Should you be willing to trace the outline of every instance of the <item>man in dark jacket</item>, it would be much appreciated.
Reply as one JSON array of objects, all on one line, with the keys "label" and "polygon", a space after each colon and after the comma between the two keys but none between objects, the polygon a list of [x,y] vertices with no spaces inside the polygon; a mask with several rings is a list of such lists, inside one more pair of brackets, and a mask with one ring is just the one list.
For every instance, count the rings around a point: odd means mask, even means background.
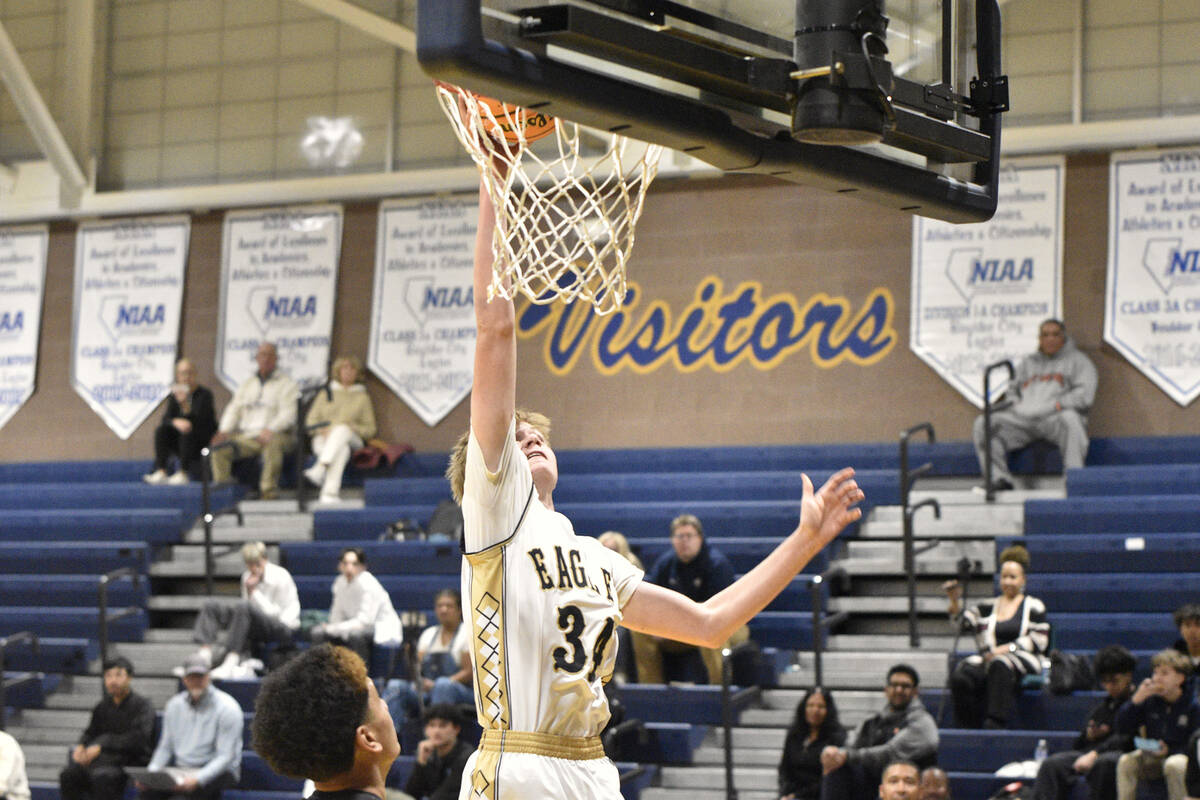
[{"label": "man in dark jacket", "polygon": [[1092,667],[1108,696],[1091,711],[1084,727],[1070,750],[1051,755],[1040,766],[1034,788],[1034,800],[1066,800],[1072,788],[1081,776],[1086,776],[1091,800],[1111,800],[1116,794],[1115,773],[1119,757],[1133,747],[1132,737],[1115,731],[1116,713],[1133,693],[1132,679],[1136,661],[1124,647],[1113,645],[1100,649]]},{"label": "man in dark jacket", "polygon": [[875,800],[884,768],[894,761],[908,761],[920,768],[935,765],[939,738],[936,723],[918,698],[920,677],[914,668],[906,664],[897,664],[889,669],[885,689],[887,704],[882,712],[864,721],[857,734],[854,746],[846,748],[828,747],[821,754],[824,775],[821,790],[822,800]]},{"label": "man in dark jacket", "polygon": [[1007,452],[1019,449],[1038,439],[1048,440],[1059,446],[1065,469],[1083,467],[1088,446],[1087,419],[1097,388],[1097,372],[1091,360],[1079,350],[1067,335],[1064,324],[1057,319],[1046,319],[1039,327],[1039,346],[1037,351],[1021,360],[1005,393],[1005,403],[991,415],[993,437],[990,450],[985,445],[983,416],[976,417],[973,438],[981,470],[985,475],[987,460],[992,461],[992,482],[994,490],[1011,490],[1013,485],[1007,463]]},{"label": "man in dark jacket", "polygon": [[430,706],[424,714],[424,726],[425,738],[417,746],[416,763],[404,790],[414,798],[425,798],[429,800],[456,800],[459,794],[464,768],[474,748],[460,739],[462,725],[460,713],[455,706],[443,703]]},{"label": "man in dark jacket", "polygon": [[60,772],[60,792],[63,800],[119,800],[123,795],[127,780],[123,767],[145,765],[149,760],[153,746],[154,708],[148,699],[132,691],[133,666],[125,657],[117,656],[105,661],[103,677],[106,696],[93,708],[90,721],[71,754],[68,765]]},{"label": "man in dark jacket", "polygon": [[[733,583],[735,576],[731,563],[721,552],[707,544],[700,520],[692,514],[683,514],[671,521],[670,528],[672,549],[659,557],[643,579],[650,583],[673,589],[701,604]],[[696,648],[656,637],[641,635],[633,637],[639,683],[663,683],[663,652],[675,653],[698,649],[707,672],[710,684],[720,684],[722,671],[722,648]],[[742,625],[722,647],[731,647],[749,639],[748,627]]]}]

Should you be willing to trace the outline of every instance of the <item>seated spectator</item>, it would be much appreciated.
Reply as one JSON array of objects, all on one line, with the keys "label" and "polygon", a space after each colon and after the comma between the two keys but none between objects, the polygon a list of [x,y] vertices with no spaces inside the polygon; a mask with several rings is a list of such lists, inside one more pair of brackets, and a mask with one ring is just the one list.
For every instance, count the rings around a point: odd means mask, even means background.
[{"label": "seated spectator", "polygon": [[423,718],[425,737],[417,746],[415,766],[405,786],[405,793],[417,800],[456,800],[459,796],[463,773],[467,761],[475,748],[460,738],[462,727],[462,717],[457,707],[449,704],[435,704],[426,710]]},{"label": "seated spectator", "polygon": [[999,406],[994,406],[991,419],[993,437],[989,455],[985,444],[983,415],[977,417],[974,424],[974,443],[981,470],[985,476],[987,460],[992,460],[992,490],[1011,490],[1013,485],[1007,462],[1007,453],[1021,448],[1036,440],[1043,439],[1055,443],[1061,452],[1065,469],[1083,467],[1089,442],[1086,428],[1087,416],[1093,402],[1097,386],[1097,372],[1091,360],[1077,349],[1060,320],[1047,319],[1039,326],[1039,347],[1037,352],[1021,360]]},{"label": "seated spectator", "polygon": [[316,800],[381,800],[389,795],[384,782],[400,750],[393,722],[361,658],[345,648],[322,645],[305,651],[265,677],[259,692],[252,726],[253,748],[277,774],[298,780],[312,779],[317,790],[310,797]]},{"label": "seated spectator", "polygon": [[[635,654],[641,647],[653,647],[653,643],[635,643],[636,639],[648,636],[619,625],[616,634],[618,641],[617,657],[614,667],[613,678],[619,685],[625,682],[637,682]],[[621,533],[609,530],[600,534],[597,538],[602,545],[618,553],[644,573],[645,567],[637,555],[633,553],[626,537]]]},{"label": "seated spectator", "polygon": [[[156,485],[161,484],[182,485],[188,483],[190,477],[201,478],[200,470],[202,466],[201,451],[207,445],[217,429],[212,391],[197,383],[195,367],[189,359],[180,358],[175,367],[175,382],[171,387],[162,421],[155,430],[154,448],[155,454],[153,472],[142,477],[145,482]],[[172,457],[178,457],[179,469],[168,477],[168,470]]]},{"label": "seated spectator", "polygon": [[832,695],[817,687],[807,691],[796,708],[794,719],[787,732],[778,771],[780,800],[819,800],[822,774],[821,754],[827,746],[839,747],[845,744],[846,732],[839,722],[837,710]]},{"label": "seated spectator", "polygon": [[936,766],[931,766],[921,771],[919,782],[918,800],[951,800],[948,774],[942,769]]},{"label": "seated spectator", "polygon": [[1030,564],[1028,552],[1019,545],[1012,545],[1000,554],[1000,596],[966,610],[961,609],[961,588],[957,581],[948,581],[943,587],[949,599],[949,615],[965,630],[973,633],[979,652],[959,662],[950,678],[956,724],[965,728],[1004,728],[1012,717],[1022,675],[1041,673],[1041,656],[1047,648],[1050,628],[1043,603],[1039,599],[1025,594],[1026,573]]},{"label": "seated spectator", "polygon": [[[706,543],[700,519],[690,514],[683,514],[671,521],[670,530],[672,549],[658,558],[645,577],[646,582],[673,589],[698,603],[704,602],[734,582],[734,571],[730,562],[721,552]],[[699,648],[654,636],[634,636],[635,659],[639,683],[663,683],[663,653],[681,653],[699,650],[710,684],[720,685],[722,676],[722,649],[734,646],[749,639],[748,628],[743,624],[720,648]]]},{"label": "seated spectator", "polygon": [[918,768],[914,763],[907,761],[894,761],[886,766],[882,774],[878,794],[879,800],[917,800],[920,791],[919,787],[920,775]]},{"label": "seated spectator", "polygon": [[822,800],[874,800],[874,793],[881,784],[884,767],[895,761],[908,761],[915,764],[913,782],[915,792],[917,767],[935,765],[939,738],[936,724],[919,699],[919,675],[914,668],[906,664],[897,664],[889,669],[885,688],[886,704],[882,711],[863,722],[858,731],[853,747],[828,746],[820,753],[823,775],[821,793]]},{"label": "seated spectator", "polygon": [[469,626],[463,625],[461,598],[458,590],[447,588],[436,593],[434,609],[438,624],[426,628],[419,637],[417,647],[419,670],[415,682],[396,680],[389,681],[385,695],[394,721],[399,731],[409,719],[416,719],[421,707],[416,684],[425,703],[439,705],[473,702],[469,631]]},{"label": "seated spectator", "polygon": [[325,422],[327,426],[313,431],[312,448],[317,461],[303,473],[308,482],[320,488],[319,503],[329,503],[338,501],[344,470],[352,454],[376,433],[376,422],[371,401],[363,384],[361,362],[355,356],[342,356],[333,362],[328,392],[318,392],[306,416],[306,426],[310,428]]},{"label": "seated spectator", "polygon": [[1070,750],[1052,754],[1040,766],[1034,786],[1034,800],[1067,800],[1072,788],[1082,776],[1086,776],[1090,800],[1111,800],[1116,794],[1116,765],[1122,754],[1133,748],[1132,737],[1115,731],[1116,713],[1133,693],[1132,682],[1136,661],[1126,648],[1114,645],[1100,649],[1094,661],[1094,671],[1108,696],[1090,712],[1084,727]]},{"label": "seated spectator", "polygon": [[366,570],[366,556],[362,548],[353,547],[342,550],[338,566],[340,574],[332,586],[332,605],[327,622],[319,624],[311,630],[310,637],[314,643],[328,642],[348,646],[369,665],[373,643],[398,643],[402,641],[402,627],[387,592],[371,572]]},{"label": "seated spectator", "polygon": [[1142,780],[1164,778],[1169,800],[1184,800],[1186,793],[1185,777],[1188,759],[1185,748],[1191,736],[1200,726],[1200,704],[1183,690],[1192,665],[1187,657],[1177,651],[1168,649],[1160,652],[1152,658],[1153,674],[1140,684],[1129,700],[1118,711],[1115,724],[1119,734],[1137,737],[1156,747],[1143,749],[1135,738],[1135,749],[1122,755],[1117,763],[1117,800],[1135,800],[1138,782]]},{"label": "seated spectator", "polygon": [[210,456],[214,482],[221,483],[230,481],[233,462],[238,459],[262,455],[262,465],[259,486],[260,497],[270,500],[278,496],[278,482],[285,454],[294,446],[298,388],[292,378],[277,368],[278,351],[272,342],[262,342],[255,355],[258,370],[239,386],[221,416],[218,431],[212,440],[213,447],[231,440],[234,446],[215,449]]},{"label": "seated spectator", "polygon": [[241,577],[241,601],[208,600],[204,603],[194,625],[193,641],[201,645],[199,652],[212,664],[220,664],[212,673],[212,677],[220,679],[239,677],[246,672],[242,665],[259,654],[261,645],[272,642],[289,647],[300,623],[300,605],[297,588],[291,575],[284,567],[268,562],[265,543],[248,541],[240,550],[246,568]]},{"label": "seated spectator", "polygon": [[162,770],[167,767],[183,768],[187,774],[173,792],[153,790],[138,783],[141,800],[166,800],[170,798],[191,798],[195,800],[217,800],[224,789],[236,785],[240,777],[243,739],[243,715],[240,707],[233,697],[211,685],[208,661],[194,653],[184,661],[184,691],[171,698],[165,706],[160,739],[147,766],[151,770]]},{"label": "seated spectator", "polygon": [[121,800],[128,782],[124,767],[146,765],[153,747],[155,712],[150,701],[132,690],[133,666],[129,660],[117,655],[103,664],[104,698],[93,707],[89,723],[70,755],[69,764],[60,772],[60,795],[63,800]]},{"label": "seated spectator", "polygon": [[1179,632],[1179,637],[1174,644],[1173,648],[1188,658],[1193,668],[1185,690],[1192,694],[1196,694],[1200,677],[1200,604],[1194,603],[1188,603],[1177,609],[1173,615],[1173,622]]},{"label": "seated spectator", "polygon": [[27,776],[24,753],[16,739],[0,729],[0,797],[4,800],[30,800],[31,794]]}]

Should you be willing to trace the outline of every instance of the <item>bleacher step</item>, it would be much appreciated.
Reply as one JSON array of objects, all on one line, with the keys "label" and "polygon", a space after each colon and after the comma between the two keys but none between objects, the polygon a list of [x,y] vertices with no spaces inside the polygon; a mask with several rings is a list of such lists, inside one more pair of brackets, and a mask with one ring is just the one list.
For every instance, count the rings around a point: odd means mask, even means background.
[{"label": "bleacher step", "polygon": [[[735,746],[733,753],[733,763],[742,767],[778,767],[782,749],[772,749],[744,748]],[[724,747],[714,747],[702,746],[693,751],[693,765],[698,766],[723,765],[725,757]]]},{"label": "bleacher step", "polygon": [[[70,746],[77,742],[81,733],[87,725],[86,719],[84,724],[74,729],[44,727],[37,725],[26,725],[8,724],[5,731],[14,737],[24,748],[36,745]],[[66,764],[62,759],[62,752],[60,748],[59,753],[59,764]]]},{"label": "bleacher step", "polygon": [[[666,787],[648,787],[640,792],[640,800],[728,800],[724,789],[714,790],[679,789]],[[778,794],[773,791],[741,791],[738,795],[739,800],[777,800]]]},{"label": "bleacher step", "polygon": [[[942,478],[922,479],[910,493],[910,506],[933,497],[942,505],[987,505],[983,494],[973,488],[982,484],[982,477],[953,479]],[[1027,499],[1056,499],[1064,497],[1066,493],[1065,479],[1061,475],[1051,476],[1018,476],[1018,489],[996,493],[992,507],[1012,505],[1022,506]]]},{"label": "bleacher step", "polygon": [[[724,786],[725,774],[723,767],[698,766],[694,767],[664,767],[661,771],[661,786],[668,788],[709,789],[715,786]],[[734,787],[739,790],[748,790],[771,791],[777,786],[777,772],[776,768],[756,767],[735,767],[733,771]]]},{"label": "bleacher step", "polygon": [[[958,519],[936,519],[930,510],[922,509],[914,519],[913,532],[915,538],[937,538],[944,539],[989,537],[1018,535],[1024,532],[1023,511],[1021,519],[993,519],[989,513]],[[903,534],[903,526],[900,519],[869,521],[860,526],[859,537],[864,539],[879,538],[900,538]]]},{"label": "bleacher step", "polygon": [[149,628],[144,635],[144,642],[157,644],[178,643],[192,644],[192,628]]},{"label": "bleacher step", "polygon": [[[46,708],[57,709],[90,710],[99,701],[101,694],[101,682],[98,677],[91,676],[76,678],[69,689],[61,688],[46,697]],[[134,683],[135,690],[147,698],[155,708],[161,708],[174,695],[179,691],[179,683],[177,678],[135,676]]]},{"label": "bleacher step", "polygon": [[[828,599],[827,608],[830,612],[846,612],[858,614],[908,614],[909,605],[908,598],[901,596],[847,596]],[[947,601],[945,597],[915,597],[915,605],[919,614],[947,614]],[[150,598],[150,603],[154,602],[155,598]]]},{"label": "bleacher step", "polygon": [[232,595],[213,596],[203,595],[180,595],[163,595],[151,596],[147,601],[147,609],[151,611],[184,612],[198,612],[205,603],[215,599],[237,599]]},{"label": "bleacher step", "polygon": [[18,720],[20,725],[30,728],[64,729],[74,731],[77,735],[86,727],[90,719],[90,711],[59,710],[47,709],[25,709],[20,712]]},{"label": "bleacher step", "polygon": [[[110,654],[118,653],[128,658],[134,665],[138,683],[144,676],[171,676],[173,668],[182,664],[184,658],[196,649],[197,645],[193,644],[190,640],[183,642],[151,643],[122,643],[112,646]],[[94,675],[100,675],[100,666],[98,662],[91,665],[90,672]],[[157,598],[149,598],[152,603]]]},{"label": "bleacher step", "polygon": [[[886,650],[899,651],[909,648],[909,636],[901,634],[839,634],[828,637],[825,648],[830,651],[882,651]],[[922,635],[920,639],[922,649],[948,651],[953,643],[954,636],[934,636]]]},{"label": "bleacher step", "polygon": [[[826,684],[835,688],[870,689],[880,690],[887,671],[894,663],[903,662],[911,664],[920,674],[924,685],[935,686],[944,685],[947,677],[947,666],[945,652],[921,651],[827,652],[823,656],[823,671]],[[807,688],[815,683],[812,652],[799,652],[796,667],[780,675],[779,683],[782,688]]]},{"label": "bleacher step", "polygon": [[[928,571],[933,563],[950,564],[950,572],[954,573],[957,560],[965,556],[974,562],[979,561],[985,571],[990,571],[994,564],[995,554],[994,543],[990,540],[957,540],[943,542],[936,547],[916,555],[915,560],[918,571]],[[903,541],[891,541],[851,540],[846,543],[846,560],[855,559],[865,559],[888,560],[895,575],[903,572]]]},{"label": "bleacher step", "polygon": [[[934,517],[931,509],[922,509],[916,512],[915,524],[922,525],[936,520],[944,525],[971,525],[984,522],[991,524],[1008,525],[1017,524],[1023,520],[1024,505],[1016,503],[994,504],[990,505],[983,501],[982,496],[970,493],[975,502],[969,502],[966,497],[944,493],[931,493],[931,497],[939,502],[942,512],[940,520]],[[869,520],[871,524],[893,522],[899,523],[903,518],[900,505],[877,506],[873,509]],[[910,497],[910,506],[915,505],[918,501]]]},{"label": "bleacher step", "polygon": [[[222,524],[213,526],[212,538],[215,543],[242,543],[250,541],[262,541],[270,543],[286,541],[312,541],[313,533],[311,514],[292,514],[290,515],[264,515],[257,517],[247,516],[243,527],[224,522],[225,518],[221,518]],[[190,544],[204,544],[204,527],[199,524],[184,534],[183,542]]]}]

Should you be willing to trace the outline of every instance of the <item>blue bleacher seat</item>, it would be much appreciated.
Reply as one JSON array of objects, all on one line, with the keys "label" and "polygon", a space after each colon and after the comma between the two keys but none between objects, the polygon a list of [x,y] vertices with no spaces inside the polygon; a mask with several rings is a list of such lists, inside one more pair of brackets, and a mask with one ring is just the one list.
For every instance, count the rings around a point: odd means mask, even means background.
[{"label": "blue bleacher seat", "polygon": [[4,574],[27,574],[42,575],[51,570],[63,574],[103,574],[122,567],[133,567],[143,573],[148,569],[150,548],[146,542],[121,540],[92,542],[80,541],[36,541],[0,541],[0,560]]},{"label": "blue bleacher seat", "polygon": [[[1068,573],[1039,573],[1034,571],[1027,578],[1027,591],[1042,600],[1050,612],[1095,612],[1099,610],[1113,608],[1113,597],[1119,597],[1119,610],[1129,612],[1163,612],[1168,614],[1185,603],[1195,601],[1200,583],[1200,573],[1162,573],[1154,574],[1117,572],[1072,574]],[[1121,566],[1119,562],[1112,566]]]},{"label": "blue bleacher seat", "polygon": [[[409,609],[432,610],[434,603],[434,594],[445,588],[459,589],[458,575],[434,574],[406,574],[380,573],[377,577],[391,597],[394,608],[401,610]],[[331,602],[331,586],[334,578],[328,575],[314,576],[295,575],[295,579],[302,608],[328,608]]]},{"label": "blue bleacher seat", "polygon": [[44,706],[46,696],[55,690],[61,681],[61,676],[35,672],[11,671],[6,670],[1,677],[7,686],[5,696],[6,706],[13,708],[40,708]]},{"label": "blue bleacher seat", "polygon": [[183,532],[191,523],[179,509],[156,508],[152,509],[131,509],[27,510],[0,510],[0,536],[9,541],[40,539],[48,541],[89,541],[134,539],[152,543],[167,543],[178,542]]},{"label": "blue bleacher seat", "polygon": [[[202,507],[202,488],[197,482],[182,486],[150,486],[139,481],[135,483],[98,482],[60,483],[39,483],[32,492],[28,484],[0,485],[0,509],[11,510],[111,509],[178,509],[189,519],[200,516]],[[230,485],[211,487],[210,506],[218,509],[232,505],[241,491]]]},{"label": "blue bleacher seat", "polygon": [[239,783],[239,789],[248,790],[290,791],[297,797],[304,781],[287,778],[276,774],[257,753],[247,750],[243,750],[241,768],[241,779]]},{"label": "blue bleacher seat", "polygon": [[[736,571],[740,573],[749,571],[773,551],[782,540],[782,536],[724,537],[711,539],[710,544],[728,558]],[[630,548],[643,562],[647,569],[651,568],[659,556],[671,549],[670,539],[664,534],[647,538],[634,538],[629,540]],[[827,548],[819,552],[804,568],[802,574],[812,575],[824,572],[829,566],[830,556]]]},{"label": "blue bleacher seat", "polygon": [[1143,531],[1192,533],[1200,531],[1200,495],[1140,495],[1123,497],[1081,497],[1062,500],[1027,500],[1025,506],[1025,533],[1029,535],[1078,533],[1126,533]]},{"label": "blue bleacher seat", "polygon": [[1080,613],[1059,613],[1049,610],[1048,615],[1056,644],[1060,649],[1093,651],[1110,644],[1120,644],[1130,649],[1151,649],[1169,647],[1178,637],[1178,630],[1174,625],[1169,613],[1092,612]]},{"label": "blue bleacher seat", "polygon": [[13,647],[5,653],[5,664],[8,669],[27,671],[32,670],[50,673],[85,674],[91,661],[99,656],[98,642],[93,638],[79,637],[66,638],[60,637],[39,637],[39,653],[35,656],[30,646]]},{"label": "blue bleacher seat", "polygon": [[[83,606],[97,603],[99,574],[79,575],[44,574],[40,575],[4,575],[0,583],[0,606]],[[117,580],[109,583],[107,593],[110,606],[144,605],[149,594],[148,580],[141,580],[135,589],[132,580]],[[0,574],[8,567],[4,564],[0,569]],[[47,565],[48,570],[55,565]]]},{"label": "blue bleacher seat", "polygon": [[[1132,495],[1170,495],[1177,494],[1200,495],[1200,462],[1191,464],[1114,466],[1106,467],[1090,467],[1068,471],[1066,485],[1068,497]],[[1194,457],[1200,461],[1200,451]]]},{"label": "blue bleacher seat", "polygon": [[996,542],[998,552],[1009,545],[1019,542],[1027,546],[1032,560],[1031,573],[1111,573],[1118,564],[1123,573],[1151,573],[1167,571],[1186,573],[1200,571],[1200,532],[1195,533],[1059,534],[1051,536],[1019,537],[999,537]]},{"label": "blue bleacher seat", "polygon": [[[331,542],[307,542],[285,543],[280,544],[283,564],[296,576],[305,575],[324,576],[328,579],[327,592],[335,577],[338,558],[343,547],[361,547],[367,558],[368,569],[377,576],[392,574],[410,574],[414,572],[414,565],[419,565],[420,573],[458,576],[461,566],[461,554],[457,543],[417,541],[409,542],[379,542],[373,539],[360,539]],[[329,600],[328,594],[323,602],[327,607]]]},{"label": "blue bleacher seat", "polygon": [[[967,772],[991,772],[1008,763],[1032,758],[1039,739],[1046,739],[1051,753],[1070,749],[1078,734],[1078,730],[983,730],[942,729],[939,734],[938,761],[944,768]],[[1079,729],[1083,718],[1074,722]]]},{"label": "blue bleacher seat", "polygon": [[[696,686],[684,686],[653,684],[626,684],[620,688],[620,697],[625,706],[627,718],[635,718],[648,721],[714,725],[721,723],[721,687],[704,685]],[[735,724],[740,712],[750,700],[738,698],[734,713]]]},{"label": "blue bleacher seat", "polygon": [[[0,637],[21,631],[31,631],[39,636],[73,638],[91,638],[97,635],[99,611],[94,607],[47,608],[2,606],[0,610]],[[144,610],[139,608],[131,615],[110,623],[110,640],[119,642],[141,641],[147,626],[147,616]]]}]

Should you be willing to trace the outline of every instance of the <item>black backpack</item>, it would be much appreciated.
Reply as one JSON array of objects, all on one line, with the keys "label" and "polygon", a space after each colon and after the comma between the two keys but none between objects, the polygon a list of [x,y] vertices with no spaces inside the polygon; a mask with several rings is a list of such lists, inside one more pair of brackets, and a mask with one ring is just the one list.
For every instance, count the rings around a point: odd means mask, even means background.
[{"label": "black backpack", "polygon": [[1090,660],[1084,656],[1067,653],[1057,649],[1051,651],[1049,655],[1051,663],[1048,685],[1051,692],[1058,695],[1065,695],[1076,691],[1093,689],[1096,684]]}]

